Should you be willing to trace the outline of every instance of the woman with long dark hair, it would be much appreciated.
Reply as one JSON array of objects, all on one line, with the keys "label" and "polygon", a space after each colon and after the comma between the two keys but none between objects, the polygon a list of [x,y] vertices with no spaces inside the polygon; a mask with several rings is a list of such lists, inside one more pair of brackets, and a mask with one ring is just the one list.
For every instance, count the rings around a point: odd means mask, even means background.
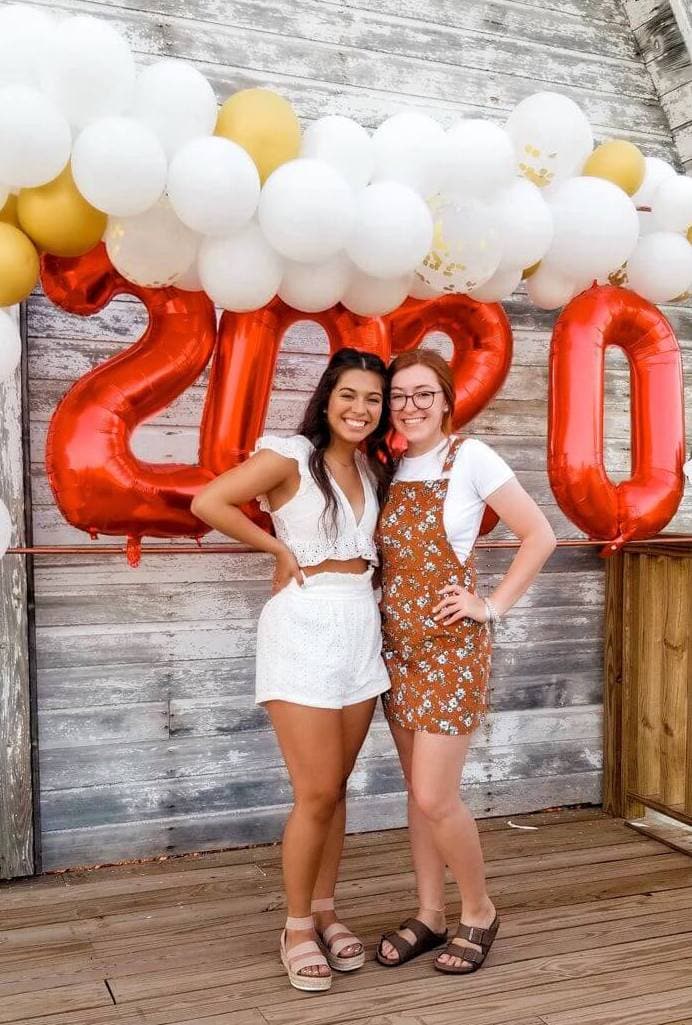
[{"label": "woman with long dark hair", "polygon": [[[390,462],[384,439],[389,424],[385,387],[386,369],[379,357],[347,348],[336,352],[313,393],[297,436],[260,438],[256,453],[240,466],[216,478],[192,503],[193,512],[214,528],[276,558],[273,594],[259,618],[257,641],[256,702],[266,705],[293,785],[294,804],[284,830],[282,855],[289,918],[281,938],[281,957],[293,987],[321,992],[331,987],[331,969],[350,971],[363,966],[364,945],[336,919],[334,893],[344,837],[346,784],[371,721],[377,697],[390,686],[381,655],[380,618],[372,587],[373,568],[378,561],[373,535],[390,474]],[[256,497],[272,518],[276,536],[267,533],[243,514],[241,507]]]}]

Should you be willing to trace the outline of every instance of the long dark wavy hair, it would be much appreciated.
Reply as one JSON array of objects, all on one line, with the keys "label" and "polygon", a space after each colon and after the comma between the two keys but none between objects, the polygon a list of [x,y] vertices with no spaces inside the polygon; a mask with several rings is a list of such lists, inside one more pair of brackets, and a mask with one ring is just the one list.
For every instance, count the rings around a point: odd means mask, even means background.
[{"label": "long dark wavy hair", "polygon": [[325,452],[332,438],[327,415],[327,409],[331,395],[343,374],[348,370],[355,369],[372,372],[381,379],[383,391],[383,400],[380,418],[376,429],[365,440],[363,447],[371,471],[376,481],[378,500],[381,505],[387,492],[393,471],[393,462],[385,438],[389,428],[389,407],[386,365],[377,355],[351,348],[342,348],[332,356],[309,402],[298,432],[308,438],[314,447],[309,460],[309,470],[325,499],[325,523],[330,518],[333,530],[336,524],[337,498],[325,460]]}]

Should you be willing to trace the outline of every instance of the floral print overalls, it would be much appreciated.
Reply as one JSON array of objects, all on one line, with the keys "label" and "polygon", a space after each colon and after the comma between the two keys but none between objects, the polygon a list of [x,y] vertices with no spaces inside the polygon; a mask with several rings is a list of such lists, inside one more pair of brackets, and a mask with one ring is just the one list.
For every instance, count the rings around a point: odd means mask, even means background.
[{"label": "floral print overalls", "polygon": [[[382,565],[383,653],[392,688],[382,696],[386,718],[409,731],[456,735],[471,733],[480,725],[486,713],[491,649],[488,627],[467,617],[447,626],[435,621],[432,609],[441,601],[440,588],[454,582],[475,594],[477,577],[472,553],[462,564],[447,539],[443,519],[444,503],[450,480],[393,481],[380,517],[378,535]],[[450,443],[442,474],[450,471],[463,440],[455,436]]]}]

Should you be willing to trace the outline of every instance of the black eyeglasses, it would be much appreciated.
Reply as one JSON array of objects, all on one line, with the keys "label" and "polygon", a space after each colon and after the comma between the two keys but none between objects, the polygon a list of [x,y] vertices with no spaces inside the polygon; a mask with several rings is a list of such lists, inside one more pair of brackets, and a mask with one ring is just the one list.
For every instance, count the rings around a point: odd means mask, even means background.
[{"label": "black eyeglasses", "polygon": [[420,410],[425,410],[431,408],[434,401],[435,395],[443,393],[441,390],[420,390],[410,394],[399,392],[391,394],[390,399],[390,408],[395,411],[403,411],[406,407],[408,400],[411,399],[414,407]]}]

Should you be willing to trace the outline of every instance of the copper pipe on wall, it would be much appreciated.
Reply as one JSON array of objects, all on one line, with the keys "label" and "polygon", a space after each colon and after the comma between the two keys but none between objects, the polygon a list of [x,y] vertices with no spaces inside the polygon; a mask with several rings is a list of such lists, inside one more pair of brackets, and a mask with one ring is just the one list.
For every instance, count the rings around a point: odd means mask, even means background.
[{"label": "copper pipe on wall", "polygon": [[[17,555],[47,556],[52,555],[127,555],[126,545],[38,545],[23,547],[9,547],[6,554]],[[169,545],[141,545],[141,555],[243,554],[258,553],[252,547],[228,544],[213,543],[204,545],[183,544],[175,546]],[[692,535],[678,534],[662,534],[652,538],[631,543],[651,545],[677,543],[692,543]],[[557,548],[607,547],[608,540],[578,539],[558,539]],[[519,547],[520,542],[515,539],[493,541],[480,541],[474,546],[478,549],[513,549]]]}]

